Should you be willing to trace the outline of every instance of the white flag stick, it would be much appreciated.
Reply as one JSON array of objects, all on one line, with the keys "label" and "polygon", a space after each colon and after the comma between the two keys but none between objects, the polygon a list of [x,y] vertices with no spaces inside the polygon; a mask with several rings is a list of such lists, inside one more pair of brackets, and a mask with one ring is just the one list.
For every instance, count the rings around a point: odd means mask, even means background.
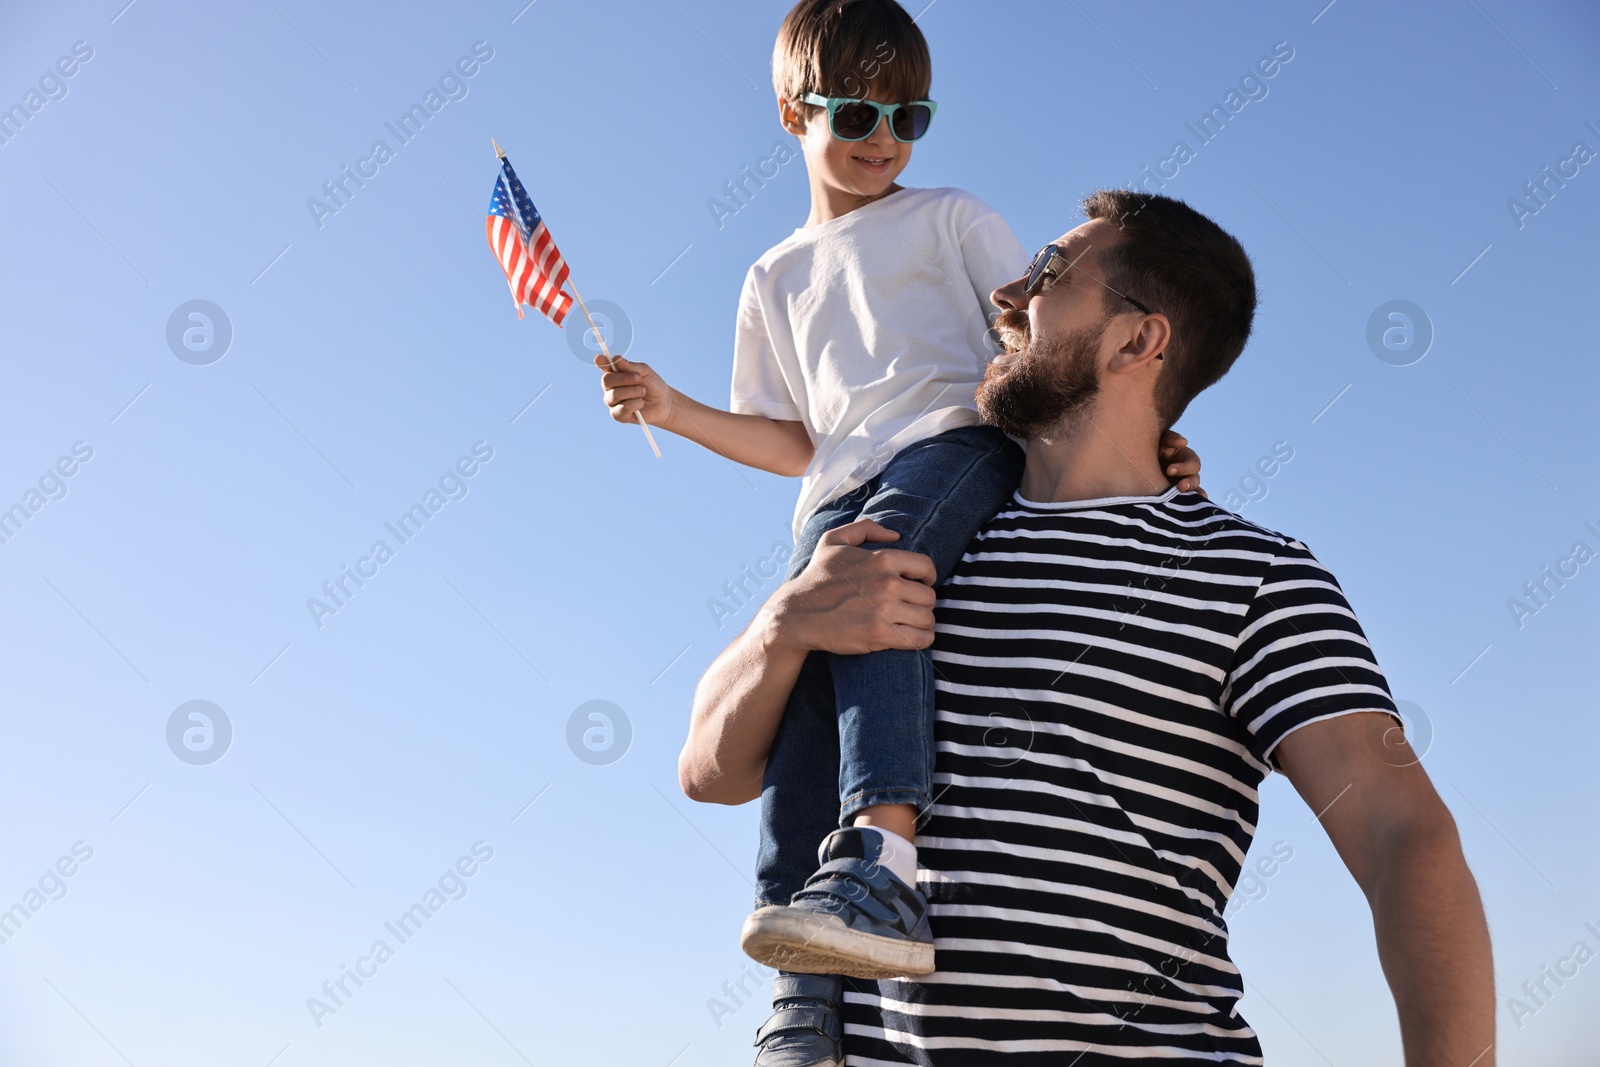
[{"label": "white flag stick", "polygon": [[[613,356],[610,352],[603,335],[596,325],[576,287],[571,282],[569,274],[568,284],[590,327],[613,371],[616,370]],[[663,458],[651,432],[649,426],[642,417],[642,411],[636,411],[636,417],[656,458]],[[505,160],[506,154],[495,139],[490,139],[498,159]],[[519,319],[522,314],[519,302],[518,307]],[[512,295],[515,304],[517,300],[514,290]]]},{"label": "white flag stick", "polygon": [[[584,315],[612,370],[615,371],[615,358],[610,351],[603,334],[596,325],[575,285],[572,283],[569,274],[568,283],[573,295]],[[656,458],[663,457],[640,410],[634,413]]]}]

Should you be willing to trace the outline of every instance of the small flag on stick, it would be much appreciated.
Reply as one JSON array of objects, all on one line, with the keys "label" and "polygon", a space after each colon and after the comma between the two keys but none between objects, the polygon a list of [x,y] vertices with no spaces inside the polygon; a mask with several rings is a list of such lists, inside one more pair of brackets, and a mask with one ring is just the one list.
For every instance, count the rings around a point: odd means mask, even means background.
[{"label": "small flag on stick", "polygon": [[[570,270],[503,150],[492,140],[503,171],[497,178],[485,224],[488,241],[507,278],[519,319],[523,317],[523,304],[529,305],[561,327],[575,297],[613,371],[616,365],[603,336],[570,280]],[[641,412],[636,411],[636,417],[656,458],[662,455]],[[562,287],[571,286],[573,295],[569,296]]]},{"label": "small flag on stick", "polygon": [[561,290],[568,280],[569,269],[544,222],[531,201],[507,158],[501,153],[503,172],[497,179],[486,220],[488,241],[507,277],[519,318],[523,317],[522,305],[529,304],[559,327],[572,304],[572,298]]}]

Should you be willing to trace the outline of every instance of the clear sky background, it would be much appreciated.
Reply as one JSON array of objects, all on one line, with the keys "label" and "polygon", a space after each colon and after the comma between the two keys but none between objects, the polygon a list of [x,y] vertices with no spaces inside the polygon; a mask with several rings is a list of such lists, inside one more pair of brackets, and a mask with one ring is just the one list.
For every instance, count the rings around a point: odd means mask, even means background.
[{"label": "clear sky background", "polygon": [[[779,144],[768,57],[786,3],[613,0],[339,6],[284,0],[216,4],[102,0],[7,7],[0,17],[0,106],[23,105],[0,147],[6,254],[0,296],[0,505],[27,513],[0,549],[2,711],[0,901],[27,914],[0,949],[0,1064],[146,1067],[561,1062],[652,1067],[745,1064],[766,1003],[736,942],[751,893],[756,811],[693,805],[675,787],[693,683],[755,607],[715,597],[787,540],[797,482],[743,469],[661,432],[662,460],[604,413],[583,339],[532,314],[518,322],[482,232],[500,139],[591,300],[676,388],[725,405],[738,289],[747,265],[806,217],[804,164],[794,160],[730,214],[707,205]],[[1482,888],[1495,945],[1502,1064],[1592,1064],[1600,959],[1532,1001],[1519,991],[1583,942],[1600,953],[1595,655],[1600,588],[1600,495],[1595,492],[1597,225],[1600,154],[1600,14],[1591,4],[1465,0],[1212,5],[937,1],[919,16],[934,54],[938,120],[902,180],[970,189],[998,209],[1030,249],[1072,227],[1082,193],[1139,179],[1184,140],[1194,154],[1164,186],[1236,233],[1255,260],[1263,299],[1255,335],[1236,369],[1183,417],[1213,498],[1307,542],[1343,584],[1416,731]],[[1399,1064],[1398,1031],[1362,896],[1293,790],[1269,780],[1256,856],[1280,841],[1294,852],[1231,921],[1251,1020],[1273,1065]],[[1208,144],[1188,130],[1282,41],[1292,53]],[[394,554],[319,627],[306,603],[382,539]],[[219,707],[232,733],[194,751],[168,740],[169,719],[196,699]],[[306,206],[381,139],[393,154],[333,215]],[[306,1004],[381,939],[394,953],[319,1020]],[[385,929],[466,856],[439,909],[404,945]],[[572,716],[595,699],[615,704],[610,750],[568,743]],[[443,507],[403,546],[384,528],[444,478]],[[385,129],[433,89],[442,105],[408,144]],[[193,300],[220,307],[211,336],[180,340]],[[1267,479],[1253,471],[1283,441],[1294,454]],[[439,82],[480,41],[472,77]],[[482,441],[472,477],[444,477]]]}]

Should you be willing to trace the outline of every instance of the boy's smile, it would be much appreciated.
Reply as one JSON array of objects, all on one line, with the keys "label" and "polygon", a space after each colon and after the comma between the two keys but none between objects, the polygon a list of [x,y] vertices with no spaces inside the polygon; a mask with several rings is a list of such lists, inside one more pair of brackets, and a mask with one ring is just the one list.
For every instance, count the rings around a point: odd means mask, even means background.
[{"label": "boy's smile", "polygon": [[826,112],[819,110],[806,121],[806,131],[802,139],[802,147],[813,175],[833,190],[844,195],[846,201],[853,207],[888,194],[896,188],[894,181],[909,162],[912,146],[896,141],[890,132],[886,118],[880,121],[871,135],[861,141],[846,141],[836,138],[830,130]]},{"label": "boy's smile", "polygon": [[888,156],[867,156],[855,155],[850,157],[871,174],[877,175],[887,172],[893,160]]}]

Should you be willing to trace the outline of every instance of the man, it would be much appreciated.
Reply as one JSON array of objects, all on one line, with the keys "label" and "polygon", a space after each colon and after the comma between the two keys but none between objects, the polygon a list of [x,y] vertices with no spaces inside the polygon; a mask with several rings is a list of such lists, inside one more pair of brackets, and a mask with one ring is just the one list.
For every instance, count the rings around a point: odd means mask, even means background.
[{"label": "man", "polygon": [[[866,519],[824,533],[806,569],[779,589],[700,681],[679,774],[694,800],[739,804],[761,795],[773,739],[781,728],[805,737],[791,752],[836,747],[836,718],[816,680],[821,656],[931,645],[937,674],[936,798],[916,836],[937,955],[935,973],[914,981],[785,976],[759,1038],[762,1066],[827,1067],[842,1060],[838,1037],[853,1063],[1118,1065],[1262,1062],[1257,1036],[1236,1011],[1244,983],[1229,957],[1223,912],[1256,828],[1258,783],[1272,770],[1284,772],[1319,819],[1371,905],[1380,959],[1396,1001],[1408,1065],[1492,1065],[1493,995],[1487,924],[1450,815],[1397,734],[1389,688],[1338,585],[1301,542],[1255,525],[1165,483],[1156,443],[1196,394],[1222,377],[1242,350],[1253,320],[1256,290],[1249,260],[1234,238],[1178,200],[1102,190],[1083,202],[1088,221],[1040,252],[1028,274],[994,292],[1004,346],[977,392],[983,418],[1028,443],[1020,490],[982,530],[936,596],[927,557],[885,549],[895,535]],[[868,902],[876,876],[852,829],[816,828],[835,881]],[[762,856],[762,894],[789,883],[811,857]]]}]

